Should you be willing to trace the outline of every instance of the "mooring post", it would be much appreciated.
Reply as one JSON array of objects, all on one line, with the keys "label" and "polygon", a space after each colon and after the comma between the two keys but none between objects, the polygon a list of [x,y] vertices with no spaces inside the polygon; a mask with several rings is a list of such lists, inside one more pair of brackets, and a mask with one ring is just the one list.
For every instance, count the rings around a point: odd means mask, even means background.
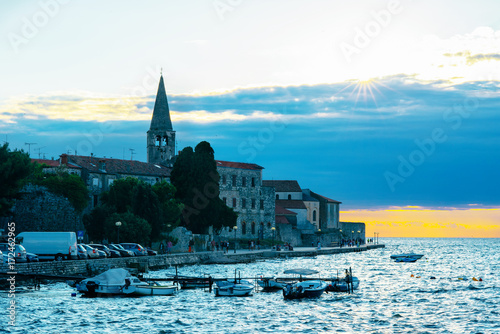
[{"label": "mooring post", "polygon": [[350,273],[351,289],[351,293],[353,293],[353,281],[352,272],[352,268],[350,267],[349,269]]}]

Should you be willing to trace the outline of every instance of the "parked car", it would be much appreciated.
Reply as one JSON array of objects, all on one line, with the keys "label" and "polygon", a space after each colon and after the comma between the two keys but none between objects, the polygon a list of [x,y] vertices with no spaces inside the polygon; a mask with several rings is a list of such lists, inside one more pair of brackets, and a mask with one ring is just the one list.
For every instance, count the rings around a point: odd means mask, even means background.
[{"label": "parked car", "polygon": [[135,256],[134,252],[125,249],[119,244],[111,244],[106,246],[112,250],[115,250],[120,253],[121,256],[124,257],[130,257]]},{"label": "parked car", "polygon": [[89,244],[89,246],[105,252],[106,253],[106,257],[121,257],[121,256],[119,252],[115,250],[111,250],[111,249],[104,245],[98,244]]},{"label": "parked car", "polygon": [[[14,248],[14,261],[19,263],[23,262],[27,262],[26,254],[26,250],[22,245],[16,244]],[[8,262],[9,260],[9,253],[12,253],[9,249],[9,244],[7,243],[0,243],[0,251],[2,251],[3,252],[4,262]]]},{"label": "parked car", "polygon": [[100,258],[107,258],[107,255],[105,251],[99,249],[93,248],[97,250],[99,257]]},{"label": "parked car", "polygon": [[92,247],[85,244],[80,244],[86,249],[88,257],[89,258],[99,258],[99,254],[97,249],[92,248]]},{"label": "parked car", "polygon": [[122,246],[127,250],[133,251],[136,256],[146,256],[147,254],[147,252],[145,248],[139,244],[133,243],[121,243]]},{"label": "parked car", "polygon": [[79,244],[77,245],[78,259],[86,259],[90,256],[88,256],[86,248],[83,245]]},{"label": "parked car", "polygon": [[26,254],[27,262],[39,262],[38,254],[37,256],[36,254],[27,252]]},{"label": "parked car", "polygon": [[147,249],[146,247],[147,255],[153,256],[158,255],[158,252],[148,247]]}]

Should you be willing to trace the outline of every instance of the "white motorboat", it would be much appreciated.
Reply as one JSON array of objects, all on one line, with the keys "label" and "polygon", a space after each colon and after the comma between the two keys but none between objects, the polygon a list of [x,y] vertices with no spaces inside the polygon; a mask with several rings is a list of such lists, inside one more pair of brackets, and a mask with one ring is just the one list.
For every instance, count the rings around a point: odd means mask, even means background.
[{"label": "white motorboat", "polygon": [[395,260],[402,259],[415,259],[415,261],[423,257],[424,256],[423,254],[407,253],[405,254],[399,254],[391,255],[390,258]]},{"label": "white motorboat", "polygon": [[144,286],[148,286],[148,283],[139,280],[137,277],[131,276],[127,270],[120,268],[115,268],[102,273],[94,277],[83,280],[76,284],[77,291],[86,295],[93,296],[120,295],[124,295],[124,288],[129,287]]},{"label": "white motorboat", "polygon": [[253,294],[254,286],[250,282],[242,280],[236,280],[231,281],[216,281],[214,285],[214,290],[215,296],[250,296]]},{"label": "white motorboat", "polygon": [[180,288],[179,284],[175,283],[176,284],[162,285],[151,284],[147,285],[130,285],[123,288],[123,294],[140,295],[160,295],[167,296],[174,295]]},{"label": "white motorboat", "polygon": [[265,290],[281,290],[287,286],[287,284],[294,284],[302,280],[302,276],[313,275],[319,272],[314,270],[308,269],[291,269],[284,272],[286,274],[291,274],[295,276],[291,277],[280,277],[266,278],[260,277],[262,278],[257,279],[257,284]]},{"label": "white motorboat", "polygon": [[288,284],[283,290],[283,295],[285,299],[315,298],[320,297],[326,289],[328,285],[325,281],[319,280],[308,280],[306,281],[298,282],[294,284]]}]

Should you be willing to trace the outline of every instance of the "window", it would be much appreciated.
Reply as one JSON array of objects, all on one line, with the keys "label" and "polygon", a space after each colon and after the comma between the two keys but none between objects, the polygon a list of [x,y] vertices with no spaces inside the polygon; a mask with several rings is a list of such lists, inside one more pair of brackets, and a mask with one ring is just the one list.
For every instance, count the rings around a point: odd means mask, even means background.
[{"label": "window", "polygon": [[227,198],[226,197],[222,197],[224,198],[222,199],[225,205],[227,205]]},{"label": "window", "polygon": [[252,222],[251,225],[251,233],[254,234],[255,234],[255,222]]},{"label": "window", "polygon": [[226,185],[227,182],[226,175],[222,175],[222,184],[225,185]]},{"label": "window", "polygon": [[288,194],[288,200],[291,200],[292,199],[291,194]]},{"label": "window", "polygon": [[256,200],[253,198],[252,197],[251,204],[251,208],[254,209],[255,209],[256,204]]},{"label": "window", "polygon": [[236,175],[232,175],[232,186],[235,187],[236,187]]},{"label": "window", "polygon": [[232,201],[233,203],[232,204],[233,208],[236,208],[237,199],[235,198],[233,198]]},{"label": "window", "polygon": [[246,200],[244,197],[242,200],[242,208],[246,208]]},{"label": "window", "polygon": [[316,215],[316,210],[313,211],[313,216],[312,220],[315,221],[316,221],[316,217],[317,213]]},{"label": "window", "polygon": [[242,222],[242,235],[245,235],[246,233],[246,223],[244,222]]},{"label": "window", "polygon": [[114,180],[115,179],[108,179],[108,186],[111,186],[113,184]]},{"label": "window", "polygon": [[246,187],[246,177],[242,177],[242,186],[245,187]]},{"label": "window", "polygon": [[98,186],[99,185],[99,181],[98,178],[93,178],[93,186]]},{"label": "window", "polygon": [[252,177],[251,182],[251,186],[254,187],[255,187],[255,179],[256,178]]},{"label": "window", "polygon": [[263,210],[264,210],[264,200],[261,199],[260,202],[260,209]]},{"label": "window", "polygon": [[276,194],[276,199],[279,200],[279,194]]},{"label": "window", "polygon": [[271,226],[271,223],[269,222],[268,221],[267,226],[270,230]]}]

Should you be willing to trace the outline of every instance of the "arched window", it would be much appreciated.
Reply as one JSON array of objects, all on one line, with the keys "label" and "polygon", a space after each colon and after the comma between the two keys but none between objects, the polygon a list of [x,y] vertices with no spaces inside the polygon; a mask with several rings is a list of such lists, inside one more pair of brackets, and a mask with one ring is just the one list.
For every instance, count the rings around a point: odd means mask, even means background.
[{"label": "arched window", "polygon": [[276,199],[279,200],[279,194],[276,194]]},{"label": "arched window", "polygon": [[245,235],[246,233],[246,222],[242,222],[241,231],[242,235]]},{"label": "arched window", "polygon": [[168,146],[168,137],[166,136],[164,136],[163,139],[164,146]]},{"label": "arched window", "polygon": [[317,214],[315,209],[313,212],[313,219],[311,220],[316,221],[316,216]]},{"label": "arched window", "polygon": [[252,222],[251,225],[251,233],[254,234],[256,233],[255,230],[256,225],[255,222]]},{"label": "arched window", "polygon": [[156,146],[161,146],[161,136],[156,136],[155,143]]},{"label": "arched window", "polygon": [[288,196],[288,200],[291,200],[292,198],[290,193]]}]

